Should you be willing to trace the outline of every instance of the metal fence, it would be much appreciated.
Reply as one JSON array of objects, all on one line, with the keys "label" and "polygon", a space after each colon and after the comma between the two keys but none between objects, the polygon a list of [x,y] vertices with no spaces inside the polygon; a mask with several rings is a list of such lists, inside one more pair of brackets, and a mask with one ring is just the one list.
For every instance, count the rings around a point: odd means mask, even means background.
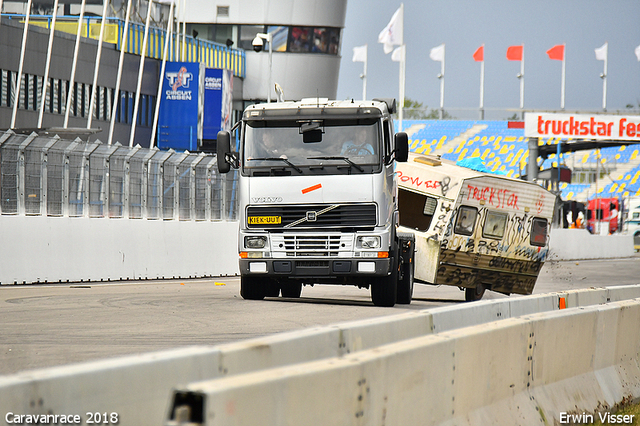
[{"label": "metal fence", "polygon": [[0,135],[0,214],[74,217],[96,217],[203,221],[232,220],[237,219],[237,173],[233,171],[226,175],[219,175],[215,167],[216,157],[211,154],[167,151],[137,147],[131,148],[118,144],[109,145],[99,142],[88,142],[65,140],[57,136],[21,135],[8,130]]}]

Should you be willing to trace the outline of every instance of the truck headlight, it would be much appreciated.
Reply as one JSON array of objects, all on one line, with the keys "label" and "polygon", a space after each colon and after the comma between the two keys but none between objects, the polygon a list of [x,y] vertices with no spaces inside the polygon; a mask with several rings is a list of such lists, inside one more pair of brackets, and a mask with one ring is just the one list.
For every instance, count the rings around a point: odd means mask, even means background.
[{"label": "truck headlight", "polygon": [[246,248],[255,249],[260,249],[265,247],[266,246],[267,238],[266,236],[246,236],[244,240],[245,246]]},{"label": "truck headlight", "polygon": [[356,241],[356,248],[365,249],[375,249],[380,247],[381,241],[380,236],[359,236]]}]

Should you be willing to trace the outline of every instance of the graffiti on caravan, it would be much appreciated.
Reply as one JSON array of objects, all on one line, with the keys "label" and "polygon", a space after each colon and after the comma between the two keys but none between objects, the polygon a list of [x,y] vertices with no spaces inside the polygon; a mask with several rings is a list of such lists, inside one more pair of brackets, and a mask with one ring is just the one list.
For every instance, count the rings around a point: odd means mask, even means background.
[{"label": "graffiti on caravan", "polygon": [[503,209],[507,207],[517,210],[519,209],[518,202],[518,195],[510,190],[490,187],[477,187],[468,184],[467,189],[468,193],[466,199],[469,200],[485,201],[490,205],[494,207]]}]

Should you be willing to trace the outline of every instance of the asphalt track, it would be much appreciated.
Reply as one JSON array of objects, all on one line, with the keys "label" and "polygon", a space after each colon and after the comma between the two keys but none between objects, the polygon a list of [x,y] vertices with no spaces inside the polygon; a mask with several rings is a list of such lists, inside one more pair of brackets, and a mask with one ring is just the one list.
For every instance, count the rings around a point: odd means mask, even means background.
[{"label": "asphalt track", "polygon": [[[383,309],[372,305],[369,291],[349,286],[326,286],[304,287],[301,299],[268,298],[263,301],[245,301],[239,295],[239,277],[220,277],[211,279],[36,285],[0,285],[0,374],[4,375],[32,369],[193,345],[211,345],[315,326],[395,314],[407,311],[464,303],[464,293],[453,287],[438,287],[416,284],[412,304]],[[640,255],[629,259],[549,262],[544,265],[533,293],[545,293],[563,290],[604,286],[640,284]],[[486,292],[485,299],[508,297],[497,293]]]}]

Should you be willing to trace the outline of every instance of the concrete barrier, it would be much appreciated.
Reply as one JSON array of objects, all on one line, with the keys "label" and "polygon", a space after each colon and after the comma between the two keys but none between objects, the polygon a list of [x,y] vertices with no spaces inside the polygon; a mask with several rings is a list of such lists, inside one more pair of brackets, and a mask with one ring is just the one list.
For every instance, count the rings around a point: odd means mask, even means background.
[{"label": "concrete barrier", "polygon": [[207,222],[58,217],[0,215],[0,241],[11,241],[11,244],[0,244],[0,284],[51,282],[96,281],[222,276],[238,274],[237,249],[237,222]]},{"label": "concrete barrier", "polygon": [[635,251],[634,248],[633,236],[620,234],[612,235],[593,235],[584,229],[573,229],[553,228],[550,232],[549,254],[548,258],[552,260],[572,260],[595,259],[622,258],[634,256]]},{"label": "concrete barrier", "polygon": [[387,346],[400,347],[410,341],[430,336],[437,340],[459,328],[488,324],[488,328],[496,327],[494,322],[514,317],[558,310],[560,295],[569,300],[569,304],[604,303],[609,300],[640,297],[640,286],[631,286],[591,289],[543,295],[522,296],[405,313],[379,318],[349,322],[285,333],[212,347],[197,347],[40,370],[28,371],[0,378],[0,413],[20,413],[51,412],[55,413],[118,412],[121,425],[158,425],[165,421],[172,388],[192,382],[216,378],[227,378],[269,369],[325,360],[340,364],[344,363],[347,356],[355,356]]},{"label": "concrete barrier", "polygon": [[[182,278],[235,275],[239,274],[237,258],[237,222],[177,221],[67,217],[0,215],[0,241],[11,241],[13,244],[0,246],[0,284],[124,280],[168,278]],[[602,236],[591,235],[586,230],[566,229],[552,229],[550,240],[550,259],[562,260],[629,257],[634,255],[633,235]]]},{"label": "concrete barrier", "polygon": [[558,424],[572,414],[598,418],[597,412],[610,414],[617,403],[640,398],[640,328],[640,299],[536,314],[419,337],[334,358],[191,384],[177,391],[167,425],[282,425],[297,424],[329,426],[350,424],[365,425],[391,424],[450,425],[470,425]]}]

